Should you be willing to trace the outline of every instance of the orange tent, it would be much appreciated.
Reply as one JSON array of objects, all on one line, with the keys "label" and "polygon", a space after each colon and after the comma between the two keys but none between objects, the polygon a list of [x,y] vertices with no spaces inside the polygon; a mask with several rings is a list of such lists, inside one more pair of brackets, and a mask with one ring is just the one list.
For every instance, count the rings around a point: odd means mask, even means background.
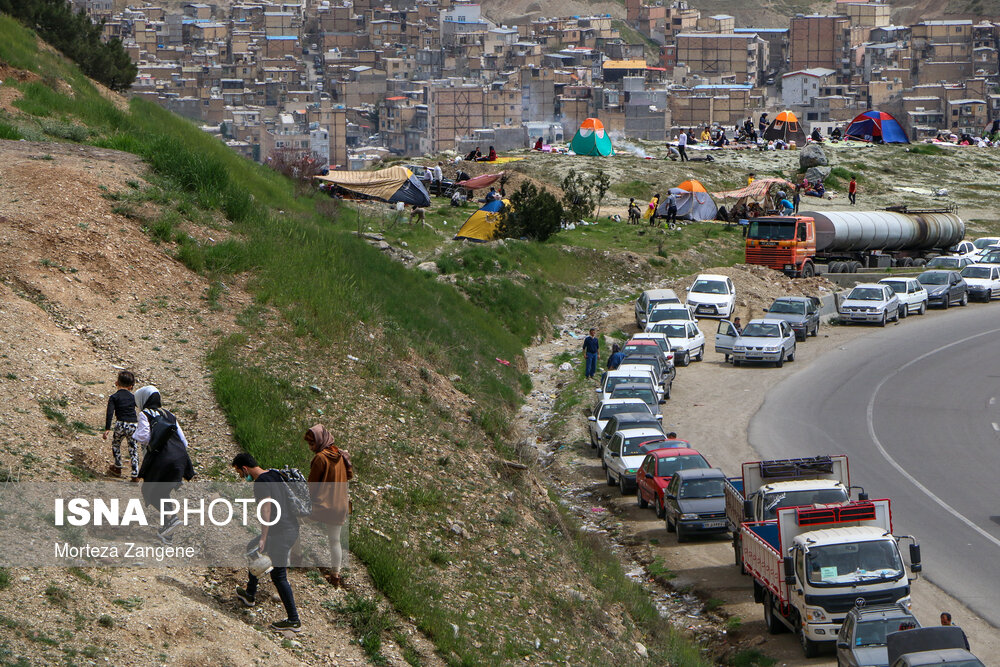
[{"label": "orange tent", "polygon": [[677,188],[690,192],[707,192],[703,185],[697,180],[687,180],[678,185]]},{"label": "orange tent", "polygon": [[[703,185],[699,181],[691,179],[683,182],[678,186],[669,190],[674,197],[676,205],[678,218],[693,220],[713,220],[718,212],[717,206]],[[657,210],[657,215],[666,216],[669,206],[669,198],[664,197]]]},{"label": "orange tent", "polygon": [[787,143],[795,140],[799,146],[804,145],[806,140],[806,136],[795,114],[791,111],[785,110],[777,115],[761,136],[766,140],[781,140]]}]

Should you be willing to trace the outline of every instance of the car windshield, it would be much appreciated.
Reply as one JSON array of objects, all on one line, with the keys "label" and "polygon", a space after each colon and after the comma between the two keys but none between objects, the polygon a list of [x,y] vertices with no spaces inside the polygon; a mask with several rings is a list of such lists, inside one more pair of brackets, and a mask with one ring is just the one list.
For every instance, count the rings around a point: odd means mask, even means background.
[{"label": "car windshield", "polygon": [[880,301],[884,299],[884,294],[882,290],[878,288],[857,287],[852,290],[848,296],[848,299],[853,300],[863,300]]},{"label": "car windshield", "polygon": [[652,389],[644,388],[616,388],[611,393],[611,398],[639,398],[648,405],[656,402]]},{"label": "car windshield", "polygon": [[606,404],[602,407],[598,416],[598,420],[608,420],[613,416],[618,414],[634,412],[649,412],[649,409],[645,402],[629,402],[631,403],[611,404]]},{"label": "car windshield", "polygon": [[894,542],[889,540],[877,540],[862,542],[817,546],[810,549],[806,556],[807,575],[810,583],[821,585],[853,584],[857,582],[895,580],[903,576],[903,566],[897,549]]},{"label": "car windshield", "polygon": [[724,281],[714,280],[697,280],[692,286],[690,291],[695,293],[716,294],[721,295],[728,294],[728,289],[726,284]]},{"label": "car windshield", "polygon": [[884,284],[888,285],[892,289],[894,293],[901,294],[899,293],[905,294],[907,286],[904,281],[892,280],[894,281],[880,281],[880,284]]},{"label": "car windshield", "polygon": [[626,344],[621,351],[627,356],[630,354],[636,354],[649,353],[654,350],[659,354],[658,346],[654,345],[644,345]]},{"label": "car windshield", "polygon": [[921,284],[928,285],[944,285],[949,283],[949,275],[945,272],[927,272],[921,274],[917,279]]},{"label": "car windshield", "polygon": [[627,383],[649,383],[650,379],[639,376],[616,376],[607,378],[604,390],[606,392],[612,392],[617,385]]},{"label": "car windshield", "polygon": [[778,314],[797,314],[801,315],[805,313],[805,305],[803,302],[784,300],[776,300],[771,306],[768,312]]},{"label": "car windshield", "polygon": [[656,436],[644,435],[642,436],[635,436],[626,438],[623,440],[622,451],[622,456],[632,456],[644,453],[640,450],[640,446]]},{"label": "car windshield", "polygon": [[670,298],[651,300],[646,310],[651,310],[657,306],[663,304],[679,304],[680,302],[679,298],[675,297]]},{"label": "car windshield", "polygon": [[959,266],[960,262],[959,258],[941,257],[937,257],[930,260],[927,264],[928,267],[936,267],[953,268]]},{"label": "car windshield", "polygon": [[995,244],[1000,241],[1000,239],[994,238],[980,238],[973,241],[973,244],[976,248],[981,250]]},{"label": "car windshield", "polygon": [[750,222],[747,237],[751,239],[764,240],[791,240],[794,236],[795,224],[792,222],[784,222],[755,220]]},{"label": "car windshield", "polygon": [[713,478],[711,479],[694,479],[684,481],[680,489],[680,498],[704,498],[723,497],[724,493],[723,487],[724,487],[722,478]]},{"label": "car windshield", "polygon": [[983,263],[993,264],[1000,263],[1000,251],[990,250],[978,262]]},{"label": "car windshield", "polygon": [[886,634],[916,627],[915,619],[911,617],[899,617],[897,618],[868,620],[857,623],[855,632],[854,643],[856,647],[882,646],[886,644]]},{"label": "car windshield", "polygon": [[691,319],[690,311],[685,308],[664,308],[653,311],[649,317],[649,322],[656,322],[670,320],[687,320]]},{"label": "car windshield", "polygon": [[772,338],[770,337],[780,338],[781,334],[779,325],[767,323],[750,323],[744,328],[743,337],[755,337]]},{"label": "car windshield", "polygon": [[971,278],[988,279],[991,277],[992,269],[988,267],[968,266],[961,271],[961,275],[966,278]]},{"label": "car windshield", "polygon": [[685,325],[681,324],[664,324],[660,325],[656,325],[653,329],[657,332],[666,334],[670,338],[678,338],[683,339],[687,338],[687,329]]},{"label": "car windshield", "polygon": [[787,492],[772,492],[764,498],[765,519],[772,519],[776,518],[778,510],[785,507],[793,507],[817,504],[835,504],[849,501],[849,496],[844,488],[834,488],[830,489],[806,490]]},{"label": "car windshield", "polygon": [[657,476],[662,477],[672,477],[679,470],[685,469],[706,468],[710,467],[705,459],[699,455],[683,455],[679,456],[662,457],[658,459],[657,466]]}]

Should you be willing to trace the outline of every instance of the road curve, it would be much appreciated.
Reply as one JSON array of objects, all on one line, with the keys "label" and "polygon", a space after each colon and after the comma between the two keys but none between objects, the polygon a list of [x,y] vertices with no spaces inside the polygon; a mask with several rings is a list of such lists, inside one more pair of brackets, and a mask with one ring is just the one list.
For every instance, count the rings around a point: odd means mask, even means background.
[{"label": "road curve", "polygon": [[749,443],[765,458],[844,453],[850,456],[852,483],[863,485],[873,498],[891,498],[895,534],[914,534],[921,542],[925,576],[936,585],[957,598],[994,627],[1000,627],[1000,578],[996,570],[1000,551],[1000,304],[971,305],[934,317],[910,317],[900,323],[850,341],[774,387],[749,426]]}]

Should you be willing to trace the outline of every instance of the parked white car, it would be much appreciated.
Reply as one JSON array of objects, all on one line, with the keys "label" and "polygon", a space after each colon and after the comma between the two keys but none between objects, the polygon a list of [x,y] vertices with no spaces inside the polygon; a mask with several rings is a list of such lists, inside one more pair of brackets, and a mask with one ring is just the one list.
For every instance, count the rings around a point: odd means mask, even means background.
[{"label": "parked white car", "polygon": [[733,311],[735,300],[735,287],[730,277],[714,274],[700,274],[688,289],[687,294],[687,304],[696,316],[729,318]]},{"label": "parked white car", "polygon": [[624,413],[645,413],[654,414],[648,405],[643,400],[636,398],[610,398],[597,404],[594,409],[592,415],[588,417],[591,447],[596,448],[602,432],[612,416]]},{"label": "parked white car", "polygon": [[845,322],[876,322],[884,327],[888,321],[898,321],[901,315],[902,306],[900,301],[891,287],[885,284],[861,284],[854,287],[840,305],[839,313]]},{"label": "parked white car", "polygon": [[744,328],[742,335],[737,334],[735,327],[731,322],[724,320],[719,323],[715,341],[716,352],[729,355],[735,366],[739,366],[745,361],[773,362],[776,367],[782,367],[785,361],[794,361],[796,349],[796,335],[787,321],[775,319],[753,319]]},{"label": "parked white car", "polygon": [[891,277],[880,280],[878,284],[887,285],[894,291],[902,306],[900,313],[904,318],[911,313],[916,313],[922,315],[926,313],[928,297],[927,291],[921,283],[914,278],[900,277]]},{"label": "parked white car", "polygon": [[988,301],[1000,296],[1000,266],[993,264],[973,264],[962,269],[961,274],[968,287],[968,296],[970,300],[978,299]]},{"label": "parked white car", "polygon": [[646,454],[639,449],[643,443],[663,438],[663,431],[647,428],[619,430],[611,438],[602,455],[608,487],[618,485],[623,495],[635,487],[636,473]]},{"label": "parked white car", "polygon": [[653,324],[650,333],[661,333],[666,335],[675,354],[675,361],[678,366],[688,366],[693,359],[699,361],[703,360],[705,344],[705,337],[695,321],[664,321]]},{"label": "parked white car", "polygon": [[665,321],[695,321],[695,317],[688,306],[681,304],[661,304],[652,309],[648,316],[645,331],[650,333],[657,323]]},{"label": "parked white car", "polygon": [[654,378],[652,373],[648,367],[634,367],[630,369],[620,369],[603,372],[600,386],[594,390],[598,395],[598,400],[602,402],[608,400],[615,386],[626,383],[633,383],[648,384],[656,393],[658,400],[663,400],[662,387],[659,383],[659,379]]},{"label": "parked white car", "polygon": [[635,316],[637,325],[640,329],[645,327],[647,322],[649,312],[657,306],[663,304],[681,304],[681,300],[672,289],[652,289],[644,291],[636,300],[635,305]]},{"label": "parked white car", "polygon": [[948,249],[949,254],[968,259],[971,262],[975,262],[978,257],[979,250],[972,241],[962,241]]},{"label": "parked white car", "polygon": [[991,249],[1000,246],[1000,237],[981,237],[974,240],[973,244],[977,250],[978,256],[981,257]]}]

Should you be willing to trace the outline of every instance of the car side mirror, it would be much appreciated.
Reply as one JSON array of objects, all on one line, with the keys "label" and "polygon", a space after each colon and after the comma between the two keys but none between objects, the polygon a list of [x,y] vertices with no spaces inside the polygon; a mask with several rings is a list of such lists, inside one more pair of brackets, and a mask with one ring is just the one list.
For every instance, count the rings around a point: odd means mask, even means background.
[{"label": "car side mirror", "polygon": [[794,563],[792,557],[786,556],[783,560],[783,566],[785,578],[785,583],[790,584],[794,584],[795,580]]},{"label": "car side mirror", "polygon": [[655,417],[657,420],[662,421],[663,415],[661,414],[657,414]]},{"label": "car side mirror", "polygon": [[911,568],[915,573],[921,570],[921,556],[919,544],[911,543],[909,546],[909,552],[911,564]]},{"label": "car side mirror", "polygon": [[595,393],[601,393],[602,389],[599,387],[594,389]]},{"label": "car side mirror", "polygon": [[753,514],[753,500],[744,500],[744,517],[751,517]]},{"label": "car side mirror", "polygon": [[588,417],[588,421],[595,422],[597,421],[597,417],[592,415]]}]

